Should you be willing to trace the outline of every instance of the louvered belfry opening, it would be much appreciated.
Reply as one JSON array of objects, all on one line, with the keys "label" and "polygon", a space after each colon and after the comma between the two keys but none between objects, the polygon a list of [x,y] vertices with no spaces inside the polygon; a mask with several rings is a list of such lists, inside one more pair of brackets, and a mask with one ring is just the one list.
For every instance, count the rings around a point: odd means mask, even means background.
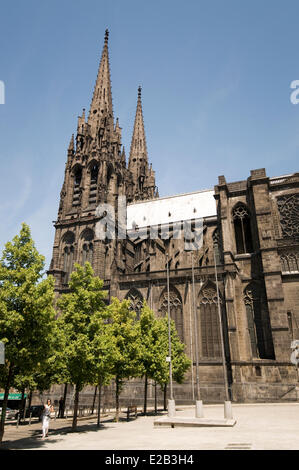
[{"label": "louvered belfry opening", "polygon": [[74,175],[74,180],[73,199],[73,206],[76,206],[80,205],[81,199],[81,187],[82,173],[82,169],[83,168],[79,167],[75,170]]},{"label": "louvered belfry opening", "polygon": [[97,200],[97,185],[99,169],[97,164],[93,164],[90,170],[90,179],[89,198],[89,205],[93,205],[96,204]]}]

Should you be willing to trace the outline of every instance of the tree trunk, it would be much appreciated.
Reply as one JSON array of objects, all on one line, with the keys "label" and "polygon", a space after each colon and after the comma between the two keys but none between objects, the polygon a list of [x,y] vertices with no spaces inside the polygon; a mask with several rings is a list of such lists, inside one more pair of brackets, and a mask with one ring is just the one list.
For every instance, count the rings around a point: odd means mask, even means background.
[{"label": "tree trunk", "polygon": [[94,412],[95,403],[96,399],[97,391],[98,386],[95,386],[95,388],[93,400],[92,409],[91,413],[93,416]]},{"label": "tree trunk", "polygon": [[146,415],[147,411],[147,393],[148,383],[148,379],[147,374],[145,374],[145,378],[144,395],[144,415]]},{"label": "tree trunk", "polygon": [[116,410],[115,421],[118,422],[119,420],[119,392],[120,394],[119,387],[119,379],[116,375],[116,390],[115,394],[116,402]]},{"label": "tree trunk", "polygon": [[167,411],[167,382],[164,386],[164,411]]},{"label": "tree trunk", "polygon": [[4,433],[5,421],[7,405],[9,393],[10,385],[13,373],[13,366],[14,365],[10,364],[9,368],[7,381],[5,386],[3,403],[2,405],[2,409],[0,425],[0,443],[2,443]]},{"label": "tree trunk", "polygon": [[155,403],[155,416],[157,413],[157,383],[155,380],[154,391],[155,397],[154,395]]},{"label": "tree trunk", "polygon": [[22,391],[21,406],[22,414],[21,419],[24,421],[26,417],[26,403],[25,392],[25,388],[23,388]]},{"label": "tree trunk", "polygon": [[74,406],[74,412],[72,426],[72,430],[76,430],[77,424],[78,404],[79,406],[79,396],[80,390],[79,392],[79,387],[76,383],[75,393]]},{"label": "tree trunk", "polygon": [[64,418],[65,408],[66,403],[67,391],[68,384],[66,382],[64,389],[63,404],[62,413],[61,418]]},{"label": "tree trunk", "polygon": [[29,411],[29,416],[30,414],[30,410],[32,399],[32,394],[33,394],[32,390],[30,390],[29,395],[28,407]]},{"label": "tree trunk", "polygon": [[101,396],[102,386],[103,385],[99,384],[99,395],[98,402],[97,419],[97,427],[100,427],[100,423],[101,409]]}]

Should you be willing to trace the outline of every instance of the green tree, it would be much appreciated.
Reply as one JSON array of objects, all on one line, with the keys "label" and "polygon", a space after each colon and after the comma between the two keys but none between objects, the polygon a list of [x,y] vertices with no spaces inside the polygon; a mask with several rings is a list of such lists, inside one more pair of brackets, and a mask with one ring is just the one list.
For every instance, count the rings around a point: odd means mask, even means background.
[{"label": "green tree", "polygon": [[115,390],[116,406],[116,413],[115,420],[119,421],[119,398],[123,385],[125,379],[143,376],[143,368],[141,360],[142,356],[142,350],[140,328],[140,323],[136,321],[136,313],[130,310],[130,300],[124,300],[121,303],[117,298],[113,298],[111,303],[108,308],[110,317],[112,321],[111,325],[112,333],[115,338],[115,352],[112,369],[115,380],[116,392]]},{"label": "green tree", "polygon": [[[159,326],[158,328],[159,321],[155,317],[154,313],[149,307],[145,301],[144,302],[143,307],[141,311],[140,318],[140,327],[141,337],[142,353],[141,362],[143,366],[144,374],[144,415],[146,415],[147,409],[147,399],[148,379],[154,378],[156,369],[157,355],[156,357],[157,351],[156,344],[159,340]],[[158,351],[159,356],[161,361],[165,362],[165,358],[160,358],[161,352],[162,351]],[[165,372],[167,374],[167,366]]]},{"label": "green tree", "polygon": [[71,274],[71,278],[69,284],[70,292],[62,295],[57,302],[58,307],[61,313],[57,321],[60,328],[63,333],[63,358],[65,365],[61,381],[73,384],[75,388],[74,411],[72,429],[76,430],[79,399],[79,395],[86,384],[95,383],[95,362],[97,358],[95,354],[95,338],[103,324],[105,318],[107,318],[107,309],[105,301],[107,294],[103,289],[103,281],[99,278],[94,276],[94,273],[90,263],[86,262],[84,267],[75,263],[75,271]]},{"label": "green tree", "polygon": [[[151,366],[151,376],[161,387],[164,392],[164,409],[166,409],[166,399],[167,385],[169,382],[169,363],[165,361],[169,354],[168,331],[168,316],[156,320],[151,331],[151,334],[153,338],[153,343],[152,356],[153,360]],[[174,380],[178,383],[182,383],[186,372],[191,367],[191,361],[184,352],[185,346],[181,341],[179,337],[173,320],[171,320],[171,343],[172,375]]]},{"label": "green tree", "polygon": [[113,365],[116,358],[116,339],[114,335],[110,324],[101,323],[97,327],[97,332],[94,337],[93,343],[95,362],[95,384],[99,390],[99,394],[97,416],[97,426],[100,426],[101,395],[102,387],[110,384],[113,378]]},{"label": "green tree", "polygon": [[53,307],[54,295],[54,279],[50,276],[46,279],[42,280],[44,265],[44,257],[40,255],[34,245],[28,225],[22,224],[20,234],[14,237],[12,241],[6,244],[0,262],[0,341],[5,342],[5,364],[0,366],[0,384],[4,389],[4,398],[0,426],[0,442],[2,442],[4,431],[5,419],[9,390],[14,384],[15,378],[19,378],[17,385],[19,387],[21,377],[30,382],[34,373],[44,365],[52,353],[52,338],[55,327],[55,312]]},{"label": "green tree", "polygon": [[[51,343],[51,352],[44,362],[38,364],[34,371],[30,374],[23,375],[25,373],[15,375],[14,386],[19,390],[23,392],[27,389],[29,392],[29,401],[28,406],[30,409],[32,394],[32,392],[36,390],[42,392],[50,389],[51,385],[60,383],[64,383],[64,379],[68,377],[65,365],[63,361],[63,342],[62,340],[63,336],[61,331],[58,327],[56,320],[53,326],[52,335],[50,339]],[[23,403],[20,408],[25,412],[25,403]]]}]

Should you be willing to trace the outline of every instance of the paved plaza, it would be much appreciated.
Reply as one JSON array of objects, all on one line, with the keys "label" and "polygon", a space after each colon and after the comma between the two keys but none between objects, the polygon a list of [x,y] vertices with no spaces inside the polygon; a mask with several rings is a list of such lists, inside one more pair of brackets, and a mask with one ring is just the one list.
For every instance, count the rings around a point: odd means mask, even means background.
[{"label": "paved plaza", "polygon": [[[115,423],[112,415],[105,415],[100,430],[96,426],[96,418],[92,417],[80,419],[78,423],[78,430],[71,433],[71,419],[51,421],[49,437],[45,440],[41,440],[41,423],[35,423],[30,425],[17,427],[11,424],[7,425],[2,448],[7,449],[88,450],[96,449],[101,450],[166,450],[170,449],[211,450],[239,449],[258,450],[299,450],[299,403],[283,403],[279,404],[233,404],[233,411],[234,417],[237,421],[236,426],[229,428],[206,427],[198,428],[181,427],[169,428],[154,427],[155,416],[151,415],[145,417],[139,414],[137,418],[127,422],[124,414],[120,422]],[[223,405],[207,405],[204,409],[205,417],[213,419],[223,418]],[[194,409],[190,407],[181,407],[177,406],[177,416],[194,416]],[[166,413],[159,413],[160,417]]]}]

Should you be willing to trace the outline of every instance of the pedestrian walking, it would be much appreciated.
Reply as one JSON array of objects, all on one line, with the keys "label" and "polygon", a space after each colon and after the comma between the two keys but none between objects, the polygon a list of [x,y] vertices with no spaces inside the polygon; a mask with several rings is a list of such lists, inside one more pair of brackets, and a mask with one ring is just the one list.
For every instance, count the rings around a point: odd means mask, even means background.
[{"label": "pedestrian walking", "polygon": [[59,405],[58,418],[63,418],[64,412],[64,401],[62,397],[61,397],[59,401]]},{"label": "pedestrian walking", "polygon": [[51,412],[55,411],[54,410],[54,408],[52,404],[50,399],[48,399],[46,405],[45,403],[44,408],[42,414],[42,439],[45,439],[45,437],[48,437],[49,424],[51,417]]}]

